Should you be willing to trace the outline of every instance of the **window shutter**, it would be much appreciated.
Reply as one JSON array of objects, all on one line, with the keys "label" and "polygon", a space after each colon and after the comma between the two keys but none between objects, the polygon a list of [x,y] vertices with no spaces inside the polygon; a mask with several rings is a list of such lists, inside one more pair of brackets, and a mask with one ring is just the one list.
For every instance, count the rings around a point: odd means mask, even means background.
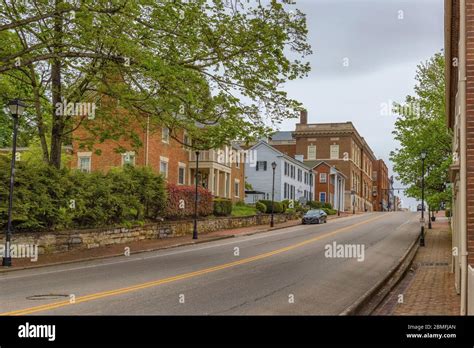
[{"label": "window shutter", "polygon": [[264,164],[264,171],[268,170],[267,169],[267,161],[265,161]]}]

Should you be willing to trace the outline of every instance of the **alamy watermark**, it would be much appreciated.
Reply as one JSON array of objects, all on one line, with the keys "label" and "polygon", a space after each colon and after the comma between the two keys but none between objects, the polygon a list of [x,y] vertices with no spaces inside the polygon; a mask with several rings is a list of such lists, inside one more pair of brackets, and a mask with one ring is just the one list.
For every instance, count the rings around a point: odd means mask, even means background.
[{"label": "alamy watermark", "polygon": [[38,259],[38,245],[34,244],[12,244],[6,243],[8,244],[0,244],[0,257],[23,258],[29,258],[32,262],[36,262]]},{"label": "alamy watermark", "polygon": [[359,262],[363,262],[365,259],[365,244],[339,244],[335,241],[331,244],[327,244],[325,247],[325,258],[355,258]]},{"label": "alamy watermark", "polygon": [[257,162],[257,150],[243,150],[229,149],[228,147],[224,147],[226,148],[217,150],[217,161],[220,163],[237,163],[248,164],[252,167],[255,167]]},{"label": "alamy watermark", "polygon": [[55,108],[55,114],[58,116],[87,116],[87,118],[91,120],[95,118],[96,107],[96,103],[86,102],[77,102],[75,103],[66,101],[56,103]]},{"label": "alamy watermark", "polygon": [[380,104],[380,112],[381,116],[407,115],[408,116],[421,116],[421,106],[419,102],[411,102],[403,104],[399,104],[392,101],[393,100],[389,100]]}]

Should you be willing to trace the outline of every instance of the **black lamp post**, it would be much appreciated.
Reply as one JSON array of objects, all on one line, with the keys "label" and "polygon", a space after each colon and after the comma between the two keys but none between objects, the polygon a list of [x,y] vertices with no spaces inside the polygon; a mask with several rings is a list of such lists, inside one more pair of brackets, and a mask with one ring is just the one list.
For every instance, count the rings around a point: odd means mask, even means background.
[{"label": "black lamp post", "polygon": [[195,183],[195,201],[194,212],[193,233],[193,239],[198,239],[197,219],[198,215],[198,185],[199,165],[199,157],[200,153],[201,152],[197,151],[195,152],[196,158],[196,162]]},{"label": "black lamp post", "polygon": [[275,170],[277,165],[276,162],[272,162],[271,167],[272,165],[272,193],[271,212],[271,218],[270,227],[274,227],[274,194],[275,176]]},{"label": "black lamp post", "polygon": [[309,199],[310,203],[312,200],[312,192],[313,194],[312,189],[312,168],[309,172],[309,187],[310,185]]},{"label": "black lamp post", "polygon": [[19,118],[23,113],[26,105],[19,99],[11,100],[8,105],[13,119],[13,134],[12,151],[12,155],[10,173],[9,201],[8,208],[8,220],[6,233],[5,246],[5,252],[2,263],[2,266],[8,267],[12,266],[12,262],[10,252],[10,247],[11,239],[13,231],[12,226],[12,211],[13,199],[14,179],[15,169],[16,153],[17,141]]},{"label": "black lamp post", "polygon": [[421,225],[420,246],[425,246],[424,223],[425,225],[424,214],[425,207],[424,204],[424,186],[425,166],[425,160],[427,155],[426,151],[422,151],[421,155],[422,163],[422,204],[420,225]]}]

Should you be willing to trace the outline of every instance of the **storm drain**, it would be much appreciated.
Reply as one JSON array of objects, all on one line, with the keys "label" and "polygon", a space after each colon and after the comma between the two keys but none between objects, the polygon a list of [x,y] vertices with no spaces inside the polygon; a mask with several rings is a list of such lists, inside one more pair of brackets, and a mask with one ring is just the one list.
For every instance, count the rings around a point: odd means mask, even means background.
[{"label": "storm drain", "polygon": [[69,298],[69,294],[42,294],[40,295],[35,295],[27,297],[26,299],[31,300],[55,300],[60,299]]}]

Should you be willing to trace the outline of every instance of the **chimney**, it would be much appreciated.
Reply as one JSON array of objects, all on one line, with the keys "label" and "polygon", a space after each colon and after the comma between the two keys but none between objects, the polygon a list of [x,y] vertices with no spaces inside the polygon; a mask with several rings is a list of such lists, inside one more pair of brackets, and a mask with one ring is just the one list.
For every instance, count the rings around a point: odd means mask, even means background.
[{"label": "chimney", "polygon": [[303,110],[301,110],[300,115],[300,124],[307,124],[307,110],[305,109]]}]

